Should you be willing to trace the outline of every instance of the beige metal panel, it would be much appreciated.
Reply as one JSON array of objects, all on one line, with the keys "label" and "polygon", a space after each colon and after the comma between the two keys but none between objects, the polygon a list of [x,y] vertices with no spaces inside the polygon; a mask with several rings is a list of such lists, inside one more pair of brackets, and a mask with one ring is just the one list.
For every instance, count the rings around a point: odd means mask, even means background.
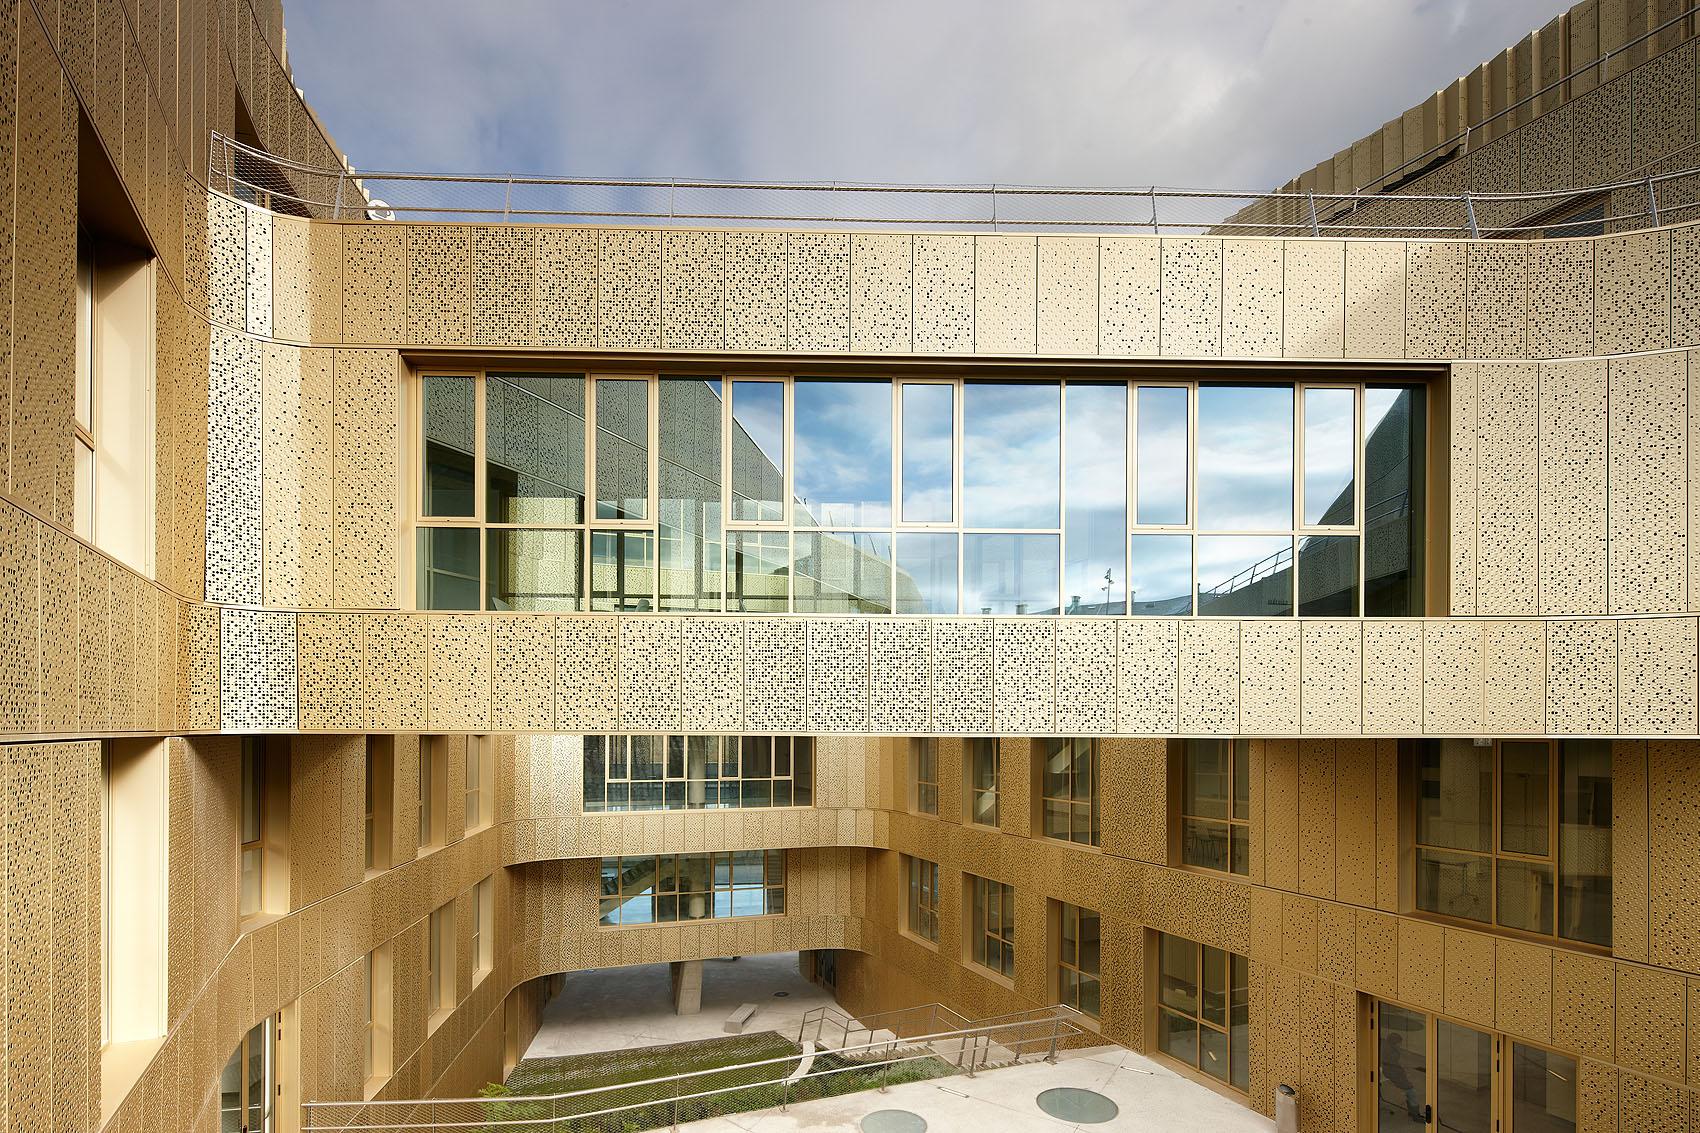
[{"label": "beige metal panel", "polygon": [[852,350],[860,352],[909,352],[913,345],[912,323],[914,255],[911,236],[904,234],[858,234],[850,237],[851,283],[850,338]]},{"label": "beige metal panel", "polygon": [[299,720],[303,731],[360,731],[363,726],[363,633],[360,614],[325,613],[299,615],[298,625]]},{"label": "beige metal panel", "polygon": [[1286,242],[1286,296],[1285,315],[1287,356],[1305,358],[1337,358],[1342,356],[1345,328],[1346,254],[1343,241],[1294,240]]},{"label": "beige metal panel", "polygon": [[1484,667],[1482,693],[1482,728],[1492,735],[1540,735],[1545,729],[1546,646],[1545,627],[1540,621],[1493,621],[1482,623]]},{"label": "beige metal panel", "polygon": [[363,616],[364,636],[365,725],[369,730],[398,731],[424,730],[426,724],[426,683],[429,643],[427,618],[423,615],[373,614]]},{"label": "beige metal panel", "polygon": [[1465,357],[1466,244],[1459,242],[1413,242],[1407,244],[1406,356],[1415,359],[1453,359]]},{"label": "beige metal panel", "polygon": [[555,691],[555,618],[533,616],[521,618],[491,618],[492,661],[492,702],[490,722],[493,729],[503,731],[548,731],[553,725]]},{"label": "beige metal panel", "polygon": [[1638,169],[1666,156],[1689,148],[1696,143],[1696,98],[1695,45],[1691,42],[1654,57],[1631,74],[1631,166]]},{"label": "beige metal panel", "polygon": [[1659,760],[1653,761],[1650,741],[1620,740],[1612,742],[1612,775],[1613,779],[1611,869],[1613,880],[1612,949],[1617,958],[1647,962],[1652,951],[1652,912],[1656,903],[1661,915],[1657,918],[1660,960],[1688,951],[1686,918],[1680,914],[1689,900],[1682,894],[1684,867],[1671,868],[1662,853],[1658,863],[1652,862],[1650,848],[1655,823],[1664,842],[1690,815],[1693,785],[1685,761],[1672,761],[1665,746],[1660,744]]},{"label": "beige metal panel", "polygon": [[1041,236],[1037,240],[1037,344],[1039,352],[1053,354],[1097,354],[1099,347],[1099,240],[1095,237],[1063,237]]},{"label": "beige metal panel", "polygon": [[1446,931],[1442,926],[1408,918],[1398,918],[1397,943],[1398,998],[1404,1003],[1416,1008],[1435,1011],[1444,1010],[1444,988]]},{"label": "beige metal panel", "polygon": [[0,605],[9,615],[0,619],[0,728],[12,732],[34,732],[41,727],[41,643],[40,533],[43,526],[35,518],[9,504],[0,504]]},{"label": "beige metal panel", "polygon": [[619,661],[618,624],[614,618],[581,618],[564,617],[556,619],[556,637],[555,726],[564,731],[596,731],[615,730],[618,726],[617,694]]},{"label": "beige metal panel", "polygon": [[407,226],[393,223],[342,225],[344,250],[342,307],[344,328],[339,340],[350,343],[395,344],[403,341],[407,309],[408,269],[406,247]]},{"label": "beige metal panel", "polygon": [[1552,1042],[1559,1048],[1589,1057],[1612,1061],[1615,1055],[1615,975],[1612,960],[1558,948],[1553,954],[1553,1025]]},{"label": "beige metal panel", "polygon": [[1105,355],[1150,356],[1159,353],[1161,297],[1161,242],[1156,238],[1106,238],[1100,240],[1100,312],[1099,351]]},{"label": "beige metal panel", "polygon": [[1450,439],[1450,466],[1448,480],[1451,498],[1449,551],[1450,555],[1449,612],[1453,617],[1477,614],[1477,557],[1478,399],[1479,363],[1457,363],[1452,366],[1449,385]]},{"label": "beige metal panel", "polygon": [[1423,731],[1432,734],[1474,734],[1480,731],[1482,662],[1481,625],[1470,621],[1424,622],[1423,631],[1424,666]]},{"label": "beige metal panel", "polygon": [[[1575,115],[1569,106],[1547,111],[1521,130],[1521,188],[1528,192],[1561,190],[1576,183],[1572,175],[1576,145],[1573,133]],[[1555,244],[1546,247],[1560,247]]]},{"label": "beige metal panel", "polygon": [[1055,730],[1064,734],[1102,735],[1117,731],[1118,634],[1115,622],[1098,618],[1076,618],[1060,621],[1056,627],[1056,685]]},{"label": "beige metal panel", "polygon": [[299,446],[303,430],[301,351],[296,347],[272,343],[262,347],[262,451],[261,506],[263,543],[262,588],[264,603],[273,606],[301,606],[304,469]]},{"label": "beige metal panel", "polygon": [[870,692],[869,727],[875,732],[896,734],[931,731],[931,706],[930,702],[932,634],[926,622],[912,619],[876,620],[870,624],[870,661],[872,677]]},{"label": "beige metal panel", "polygon": [[271,218],[272,226],[271,288],[273,333],[277,338],[303,342],[310,339],[311,295],[311,271],[309,241],[310,224],[306,219],[274,213]]},{"label": "beige metal panel", "polygon": [[226,607],[220,611],[220,729],[229,732],[282,730],[293,731],[298,727],[298,693],[295,613],[287,612],[244,610]]},{"label": "beige metal panel", "polygon": [[725,264],[725,233],[693,230],[668,230],[662,232],[661,311],[661,345],[667,349],[723,350],[726,345],[725,311],[727,306]]},{"label": "beige metal panel", "polygon": [[1619,1105],[1618,1120],[1620,1129],[1648,1130],[1683,1129],[1689,1123],[1692,1096],[1670,1082],[1648,1078],[1619,1069]]},{"label": "beige metal panel", "polygon": [[1301,638],[1299,624],[1290,620],[1248,621],[1240,624],[1240,730],[1254,734],[1294,734],[1299,731]]},{"label": "beige metal panel", "polygon": [[1540,376],[1540,464],[1538,476],[1540,516],[1540,609],[1543,614],[1603,614],[1606,610],[1607,525],[1607,363],[1602,359],[1542,364]]},{"label": "beige metal panel", "polygon": [[689,731],[737,731],[741,727],[743,710],[744,624],[741,618],[691,618],[684,620],[682,632],[683,673],[682,684],[681,726]]},{"label": "beige metal panel", "polygon": [[[1407,290],[1405,245],[1399,242],[1362,240],[1345,242],[1344,355],[1349,358],[1400,358],[1405,356],[1406,303]],[[1294,245],[1289,244],[1289,263]]]},{"label": "beige metal panel", "polygon": [[1619,1133],[1619,1117],[1618,1070],[1613,1066],[1584,1058],[1578,1065],[1578,1100],[1577,1127],[1580,1133]]},{"label": "beige metal panel", "polygon": [[622,731],[647,732],[679,729],[682,669],[682,627],[684,618],[630,617],[619,619],[619,722]]},{"label": "beige metal panel", "polygon": [[208,279],[207,316],[214,322],[229,328],[247,329],[247,293],[246,208],[241,203],[210,192],[207,198],[208,249],[207,254]]},{"label": "beige metal panel", "polygon": [[1200,238],[1163,238],[1161,242],[1161,353],[1170,357],[1198,356],[1207,357],[1220,356],[1222,348],[1222,241]]},{"label": "beige metal panel", "polygon": [[1174,733],[1178,726],[1178,646],[1179,624],[1174,620],[1126,619],[1118,622],[1117,691],[1117,732],[1165,735]]},{"label": "beige metal panel", "polygon": [[913,350],[922,353],[971,353],[974,343],[975,237],[943,234],[916,233],[914,239],[913,297]]},{"label": "beige metal panel", "polygon": [[787,248],[788,278],[788,301],[787,305],[788,349],[810,351],[843,351],[849,349],[850,261],[849,237],[846,233],[789,233]]},{"label": "beige metal panel", "polygon": [[1572,176],[1575,184],[1598,185],[1624,180],[1630,173],[1630,81],[1619,77],[1575,98],[1571,110],[1576,149]]},{"label": "beige metal panel", "polygon": [[[219,728],[220,663],[219,612],[217,607],[190,606],[188,632],[183,634],[180,622],[180,635],[188,644],[188,662],[185,667],[190,674],[188,694],[188,727],[195,731],[213,731]],[[64,726],[66,731],[75,726],[72,704],[58,705],[49,683],[44,704],[44,723],[51,724],[55,716],[63,713],[74,721]],[[50,680],[47,652],[44,648],[43,657],[44,682]],[[44,537],[44,579],[47,565],[53,558],[45,549],[50,540]],[[72,671],[70,677],[71,701],[75,699],[76,674]],[[73,573],[77,567],[74,554],[67,565]],[[44,601],[44,628],[48,620],[48,606]]]},{"label": "beige metal panel", "polygon": [[[1311,896],[1332,900],[1336,893],[1336,857],[1333,839],[1336,819],[1334,787],[1336,776],[1336,744],[1334,740],[1306,738],[1298,741],[1298,772],[1297,787],[1298,819],[1297,857],[1299,891]],[[1328,934],[1320,930],[1330,923],[1325,907],[1319,914],[1319,936],[1323,949],[1318,955],[1326,975]],[[1351,927],[1348,920],[1343,939],[1351,940]],[[1343,950],[1348,963],[1351,949]]]},{"label": "beige metal panel", "polygon": [[1476,454],[1477,458],[1476,607],[1477,614],[1532,614],[1538,612],[1538,494],[1527,489],[1537,481],[1539,465],[1539,367],[1533,362],[1476,365]]},{"label": "beige metal panel", "polygon": [[394,608],[399,534],[396,502],[399,434],[396,354],[385,350],[338,350],[335,354],[332,430],[334,549],[333,603],[344,608]]},{"label": "beige metal panel", "polygon": [[812,732],[866,731],[868,725],[870,696],[869,683],[870,630],[866,619],[810,619],[807,627],[808,725]]},{"label": "beige metal panel", "polygon": [[1232,734],[1238,730],[1239,704],[1240,623],[1236,621],[1186,621],[1180,623],[1178,639],[1179,677],[1179,731],[1184,735],[1214,735]]},{"label": "beige metal panel", "polygon": [[1468,245],[1466,260],[1468,281],[1465,356],[1472,358],[1522,358],[1526,352],[1528,292],[1527,247],[1521,242],[1485,241]]},{"label": "beige metal panel", "polygon": [[975,350],[979,353],[1031,353],[1035,350],[1036,332],[1037,247],[1035,237],[982,235],[975,238]]},{"label": "beige metal panel", "polygon": [[1332,783],[1326,788],[1333,794],[1333,829],[1325,833],[1334,861],[1336,899],[1367,908],[1376,906],[1377,830],[1376,741],[1364,739],[1340,739],[1334,743],[1335,754]]},{"label": "beige metal panel", "polygon": [[1619,732],[1630,735],[1695,734],[1697,724],[1697,636],[1695,619],[1689,618],[1628,619],[1619,624]]},{"label": "beige metal panel", "polygon": [[[807,656],[806,623],[797,619],[764,619],[751,619],[746,631],[744,688],[745,706],[744,711],[745,727],[754,732],[806,731],[807,727]],[[622,619],[622,672],[624,668],[625,647],[624,626],[626,621],[641,621],[646,619]],[[622,719],[624,715],[624,683],[622,679]]]},{"label": "beige metal panel", "polygon": [[1635,358],[1613,359],[1609,368],[1610,397],[1608,542],[1609,552],[1608,610],[1613,613],[1681,611],[1687,609],[1687,454],[1684,431],[1672,430],[1672,422],[1687,421],[1687,359],[1681,352]]},{"label": "beige metal panel", "polygon": [[1677,347],[1700,345],[1700,227],[1686,226],[1671,230],[1671,345]]},{"label": "beige metal panel", "polygon": [[1495,940],[1495,1003],[1493,1025],[1499,1030],[1513,1036],[1545,1044],[1551,1042],[1554,973],[1553,966],[1553,950],[1542,945],[1510,939]]},{"label": "beige metal panel", "polygon": [[728,350],[782,350],[786,343],[787,236],[783,233],[751,232],[727,232],[725,236],[725,337]]},{"label": "beige metal panel", "polygon": [[593,229],[543,228],[538,233],[535,323],[539,345],[563,347],[591,347],[598,344],[597,303],[599,276],[597,232]]},{"label": "beige metal panel", "polygon": [[1528,353],[1531,358],[1545,358],[1582,355],[1592,353],[1595,310],[1594,240],[1542,241],[1529,246],[1529,292]]},{"label": "beige metal panel", "polygon": [[661,345],[661,315],[662,233],[658,230],[632,229],[601,229],[598,234],[597,303],[598,346],[653,350]]},{"label": "beige metal panel", "polygon": [[246,310],[247,318],[246,329],[249,334],[271,337],[273,322],[272,299],[272,234],[271,213],[258,209],[249,209],[247,213],[247,234],[245,264]]},{"label": "beige metal panel", "polygon": [[1227,239],[1221,244],[1221,349],[1224,356],[1273,358],[1281,356],[1283,339],[1283,242],[1274,240],[1250,239]]},{"label": "beige metal panel", "polygon": [[304,336],[315,342],[334,343],[343,339],[344,259],[344,226],[332,224],[311,224],[308,229],[308,274],[307,297],[309,305],[308,333]]},{"label": "beige metal panel", "polygon": [[993,715],[993,669],[994,627],[991,619],[933,620],[931,624],[933,645],[932,698],[933,730],[940,732],[985,732],[991,730]]},{"label": "beige metal panel", "polygon": [[536,326],[539,231],[533,226],[480,226],[473,228],[471,265],[470,334],[472,343],[483,345],[533,345],[539,340]]},{"label": "beige metal panel", "polygon": [[1552,735],[1609,734],[1615,732],[1617,712],[1617,623],[1612,621],[1555,621],[1547,623],[1547,729]]},{"label": "beige metal panel", "polygon": [[[995,624],[995,674],[993,694],[993,729],[1002,734],[1048,734],[1056,731],[1056,622],[1048,619],[1038,620],[998,620]],[[1113,671],[1113,656],[1107,660]]]},{"label": "beige metal panel", "polygon": [[1662,349],[1670,345],[1671,309],[1671,232],[1654,231],[1604,237],[1596,241],[1596,264],[1599,314],[1597,321],[1595,350],[1602,355]]},{"label": "beige metal panel", "polygon": [[1616,1057],[1620,1066],[1680,1081],[1685,1073],[1686,983],[1679,973],[1619,962],[1616,967]]},{"label": "beige metal panel", "polygon": [[491,618],[481,614],[427,615],[429,638],[429,687],[427,726],[434,731],[482,731],[489,727],[492,679],[491,640]]},{"label": "beige metal panel", "polygon": [[1423,626],[1421,622],[1398,620],[1363,622],[1363,731],[1368,734],[1408,735],[1422,730],[1423,651],[1422,644]]},{"label": "beige metal panel", "polygon": [[1485,1027],[1493,1026],[1495,1010],[1494,981],[1494,937],[1485,934],[1447,927],[1445,931],[1445,1013]]}]

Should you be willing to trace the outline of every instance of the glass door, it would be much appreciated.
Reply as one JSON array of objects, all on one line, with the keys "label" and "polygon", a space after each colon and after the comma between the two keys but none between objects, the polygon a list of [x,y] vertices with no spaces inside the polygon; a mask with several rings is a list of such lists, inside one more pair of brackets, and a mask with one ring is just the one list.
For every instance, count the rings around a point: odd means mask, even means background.
[{"label": "glass door", "polygon": [[1430,1111],[1428,1038],[1431,1030],[1427,1015],[1381,1002],[1377,1012],[1376,1133],[1408,1133],[1426,1128]]},{"label": "glass door", "polygon": [[1381,1002],[1377,1010],[1376,1133],[1411,1133],[1432,1128],[1457,1133],[1493,1133],[1496,1036],[1451,1021]]}]

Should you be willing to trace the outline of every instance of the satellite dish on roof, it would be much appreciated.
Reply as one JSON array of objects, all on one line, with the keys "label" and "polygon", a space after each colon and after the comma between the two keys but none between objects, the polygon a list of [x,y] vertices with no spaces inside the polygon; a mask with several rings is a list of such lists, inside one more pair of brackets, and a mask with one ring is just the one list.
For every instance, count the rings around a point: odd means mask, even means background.
[{"label": "satellite dish on roof", "polygon": [[368,220],[394,221],[394,212],[382,199],[373,199],[369,203],[366,213]]}]

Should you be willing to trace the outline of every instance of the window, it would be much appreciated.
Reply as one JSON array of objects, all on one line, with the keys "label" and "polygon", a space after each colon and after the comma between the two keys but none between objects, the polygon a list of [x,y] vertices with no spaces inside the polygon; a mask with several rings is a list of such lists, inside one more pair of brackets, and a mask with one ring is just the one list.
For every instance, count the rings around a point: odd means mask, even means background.
[{"label": "window", "polygon": [[237,1044],[220,1075],[220,1133],[271,1133],[273,1126],[273,1100],[276,1080],[275,1017],[269,1017],[256,1024]]},{"label": "window", "polygon": [[240,838],[239,917],[256,916],[263,908],[264,854],[263,836],[265,792],[265,765],[263,741],[249,738],[242,741]]},{"label": "window", "polygon": [[1100,1015],[1100,917],[1098,912],[1066,903],[1053,902],[1057,909],[1057,960],[1058,1002],[1073,1007],[1095,1018]]},{"label": "window", "polygon": [[418,842],[421,850],[438,847],[446,842],[447,738],[440,736],[420,737],[419,759]]},{"label": "window", "polygon": [[1036,741],[1040,754],[1040,784],[1041,831],[1044,837],[1095,846],[1099,844],[1098,803],[1099,740],[1084,738],[1054,738]]},{"label": "window", "polygon": [[1248,964],[1245,957],[1173,936],[1158,934],[1157,1050],[1240,1091],[1249,1089],[1249,991]]},{"label": "window", "polygon": [[1537,935],[1607,947],[1611,945],[1611,758],[1609,741],[1502,741],[1486,744],[1465,740],[1438,740],[1417,745],[1414,901],[1418,909]]},{"label": "window", "polygon": [[363,1042],[365,1094],[368,1100],[393,1072],[393,956],[391,944],[385,943],[366,955],[363,962]]},{"label": "window", "polygon": [[469,833],[489,825],[493,819],[493,754],[491,737],[480,735],[466,736],[465,763],[464,816],[465,830]]},{"label": "window", "polygon": [[1426,392],[1422,383],[1014,381],[901,377],[885,382],[851,378],[465,372],[425,372],[418,378],[408,496],[416,551],[415,606],[425,609],[1101,615],[1410,616],[1422,615]]},{"label": "window", "polygon": [[456,931],[453,902],[440,907],[430,914],[428,925],[427,956],[427,1012],[429,1024],[433,1027],[454,1008],[458,1001],[455,983],[456,971]]},{"label": "window", "polygon": [[929,737],[915,737],[910,740],[910,809],[913,813],[936,816],[938,812],[938,772],[937,739]]},{"label": "window", "polygon": [[697,854],[602,858],[600,925],[623,926],[784,913],[784,852],[758,850]]},{"label": "window", "polygon": [[814,739],[806,736],[651,736],[593,735],[584,737],[583,805],[585,812],[713,809],[810,806],[813,802]]},{"label": "window", "polygon": [[101,887],[103,919],[101,938],[105,974],[101,980],[103,1041],[121,1043],[159,1037],[166,1031],[165,989],[167,933],[166,880],[167,872],[167,760],[164,740],[110,740],[104,744],[103,875]]},{"label": "window", "polygon": [[289,899],[288,846],[289,818],[289,759],[286,739],[249,737],[242,740],[239,826],[240,830],[238,908],[240,918],[287,912]]},{"label": "window", "polygon": [[966,740],[969,770],[968,796],[970,823],[994,827],[1000,826],[999,793],[1000,761],[997,739],[992,738],[975,738]]},{"label": "window", "polygon": [[921,859],[905,856],[908,878],[907,927],[909,932],[936,943],[938,939],[938,864]]},{"label": "window", "polygon": [[493,877],[487,877],[472,888],[472,908],[471,925],[472,929],[471,952],[474,982],[492,969],[494,905],[493,898]]},{"label": "window", "polygon": [[364,867],[368,872],[388,869],[392,863],[392,830],[394,751],[393,737],[372,735],[366,741],[364,858]]},{"label": "window", "polygon": [[972,922],[971,945],[973,962],[1010,979],[1014,979],[1015,911],[1012,886],[971,875],[972,895]]},{"label": "window", "polygon": [[1378,1000],[1373,1006],[1369,1030],[1376,1043],[1375,1079],[1378,1084],[1376,1128],[1384,1133],[1417,1133],[1428,1130],[1508,1129],[1508,1133],[1575,1133],[1577,1104],[1577,1059],[1457,1022]]},{"label": "window", "polygon": [[1249,874],[1250,830],[1250,740],[1181,740],[1181,862],[1185,865],[1242,875]]}]

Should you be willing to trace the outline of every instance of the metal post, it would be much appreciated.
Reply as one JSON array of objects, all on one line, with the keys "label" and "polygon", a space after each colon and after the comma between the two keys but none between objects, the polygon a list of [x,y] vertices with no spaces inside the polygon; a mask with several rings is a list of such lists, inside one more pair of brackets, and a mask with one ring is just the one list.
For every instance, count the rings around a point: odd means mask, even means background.
[{"label": "metal post", "polygon": [[1160,230],[1158,220],[1158,211],[1157,198],[1154,185],[1152,186],[1150,192],[1152,211],[1152,216],[1151,223],[1154,235],[1160,234]]},{"label": "metal post", "polygon": [[788,1106],[790,1079],[788,1078],[782,1082],[782,1096],[779,1108],[782,1113],[787,1112]]},{"label": "metal post", "polygon": [[1648,176],[1645,182],[1652,227],[1657,227],[1659,223],[1655,194],[1652,179]]},{"label": "metal post", "polygon": [[991,187],[991,226],[995,232],[997,229],[997,188],[994,182]]},{"label": "metal post", "polygon": [[673,1103],[672,1123],[671,1128],[676,1131],[679,1126],[679,1100],[677,1092],[677,1086],[675,1086],[675,1096]]},{"label": "metal post", "polygon": [[676,178],[671,178],[669,186],[669,219],[673,217],[675,210]]},{"label": "metal post", "polygon": [[1471,239],[1479,239],[1480,235],[1472,198],[1470,193],[1466,191],[1463,195],[1463,199],[1466,210],[1468,232]]},{"label": "metal post", "polygon": [[883,1094],[887,1091],[887,1074],[890,1063],[888,1062],[882,1063],[881,1072],[881,1079],[878,1091]]},{"label": "metal post", "polygon": [[1320,236],[1317,214],[1315,206],[1313,191],[1307,190],[1306,194],[1309,206],[1309,213],[1313,236]]},{"label": "metal post", "polygon": [[514,176],[510,173],[507,183],[504,210],[503,222],[507,223],[509,219],[511,210],[511,200]]},{"label": "metal post", "polygon": [[970,1039],[965,1039],[965,1043],[971,1043],[967,1049],[967,1062],[966,1077],[973,1079],[976,1075],[976,1063],[979,1047],[979,1036],[975,1035]]},{"label": "metal post", "polygon": [[1048,1052],[1045,1061],[1054,1065],[1056,1061],[1056,1055],[1058,1035],[1059,1019],[1053,1018]]},{"label": "metal post", "polygon": [[340,211],[342,200],[344,182],[346,177],[346,171],[339,170],[337,186],[333,208],[333,219],[340,219]]}]

